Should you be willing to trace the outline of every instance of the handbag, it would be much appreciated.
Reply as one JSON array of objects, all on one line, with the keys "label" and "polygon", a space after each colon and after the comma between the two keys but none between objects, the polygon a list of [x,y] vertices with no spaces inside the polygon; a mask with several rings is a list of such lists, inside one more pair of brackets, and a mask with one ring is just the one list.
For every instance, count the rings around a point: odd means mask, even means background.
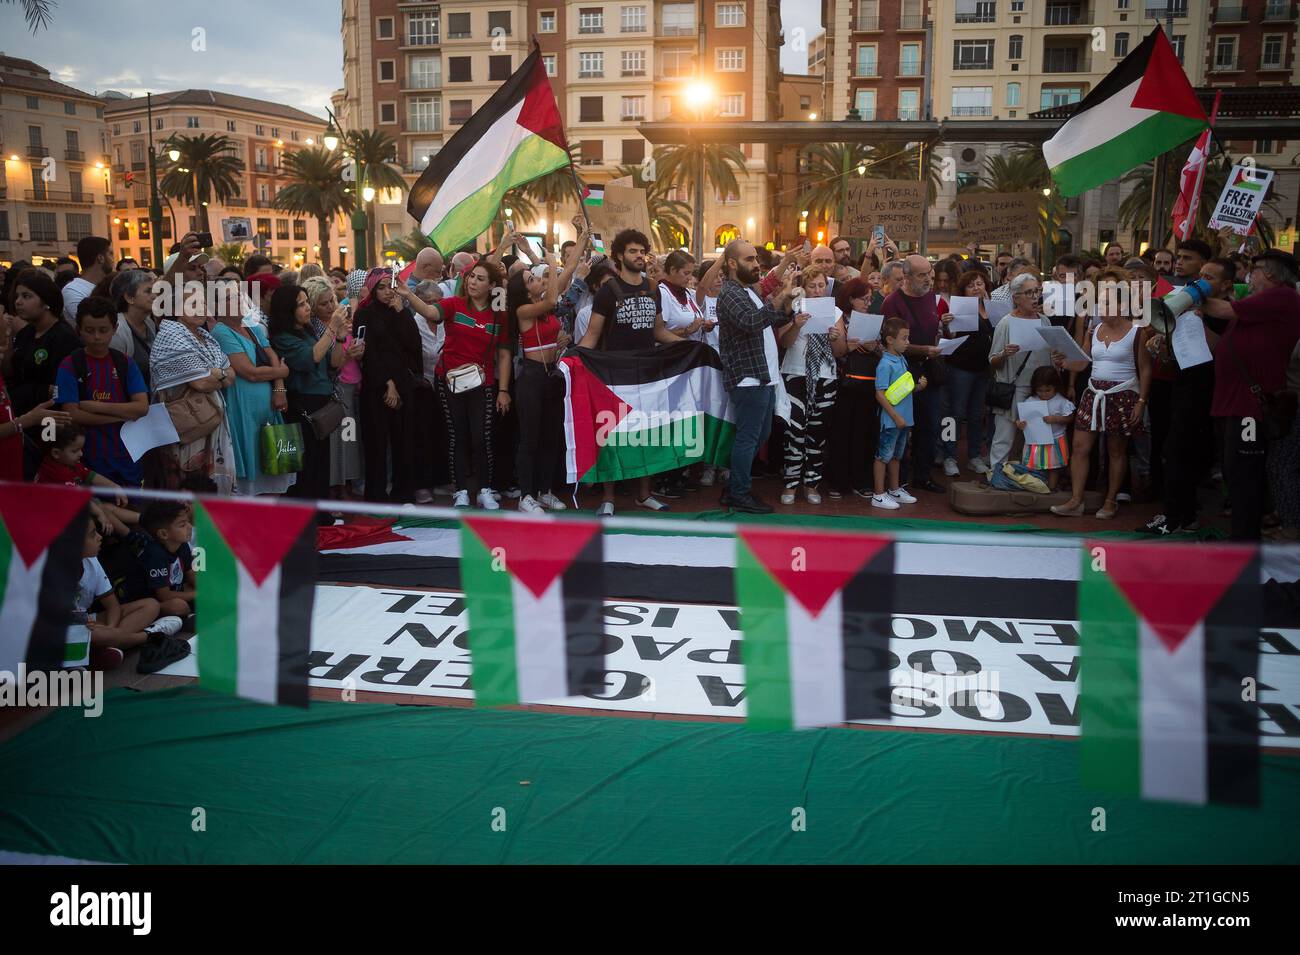
[{"label": "handbag", "polygon": [[1023,360],[1020,367],[1010,382],[1001,382],[994,380],[988,382],[985,394],[985,403],[987,407],[997,410],[1010,410],[1015,400],[1016,390],[1016,382],[1033,352],[1029,352]]},{"label": "handbag", "polygon": [[909,370],[891,383],[885,391],[886,400],[892,405],[896,406],[914,391],[916,385],[914,377]]},{"label": "handbag", "polygon": [[262,427],[260,434],[260,465],[262,473],[268,475],[282,475],[301,471],[304,465],[304,444],[301,425],[294,424],[267,424]]},{"label": "handbag", "polygon": [[466,363],[446,371],[446,382],[449,391],[454,394],[459,394],[483,386],[485,382],[483,367],[473,363]]},{"label": "handbag", "polygon": [[1289,435],[1297,414],[1298,396],[1293,392],[1285,390],[1274,393],[1266,393],[1248,374],[1235,349],[1232,339],[1231,329],[1221,340],[1227,344],[1229,353],[1239,373],[1248,386],[1250,392],[1260,406],[1261,412],[1260,422],[1264,439],[1271,441],[1282,440]]},{"label": "handbag", "polygon": [[336,390],[329,400],[318,409],[310,413],[302,412],[302,416],[310,426],[316,440],[321,441],[328,439],[341,425],[347,411],[346,407]]},{"label": "handbag", "polygon": [[186,445],[196,442],[217,430],[221,423],[224,413],[220,403],[209,394],[187,387],[182,397],[163,403],[177,432],[180,444]]}]

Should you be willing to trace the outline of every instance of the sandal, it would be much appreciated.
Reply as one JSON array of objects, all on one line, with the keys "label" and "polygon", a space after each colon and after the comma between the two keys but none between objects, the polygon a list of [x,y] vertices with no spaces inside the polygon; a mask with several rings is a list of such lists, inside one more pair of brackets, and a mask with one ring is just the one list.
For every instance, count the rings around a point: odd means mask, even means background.
[{"label": "sandal", "polygon": [[1064,504],[1050,506],[1050,511],[1056,515],[1066,517],[1075,517],[1082,516],[1084,512],[1084,506],[1082,500],[1072,507],[1068,502]]},{"label": "sandal", "polygon": [[1110,519],[1116,516],[1117,510],[1117,502],[1113,501],[1106,501],[1101,509],[1096,512],[1095,517],[1101,519]]}]

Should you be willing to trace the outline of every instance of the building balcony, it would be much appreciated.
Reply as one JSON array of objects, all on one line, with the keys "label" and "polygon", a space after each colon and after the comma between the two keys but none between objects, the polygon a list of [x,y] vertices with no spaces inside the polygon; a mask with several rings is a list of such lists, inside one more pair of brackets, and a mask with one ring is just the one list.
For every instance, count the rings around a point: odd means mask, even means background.
[{"label": "building balcony", "polygon": [[252,172],[268,174],[278,171],[277,168],[267,163],[254,163],[252,167]]},{"label": "building balcony", "polygon": [[1269,1],[1264,10],[1263,19],[1266,22],[1294,19],[1295,15],[1292,11],[1292,3],[1288,0],[1284,0],[1284,2],[1273,2]]},{"label": "building balcony", "polygon": [[248,208],[248,201],[246,197],[240,196],[236,197],[232,197],[224,201],[224,205],[227,207],[240,208]]},{"label": "building balcony", "polygon": [[49,149],[43,146],[29,144],[26,149],[26,156],[29,158],[46,158],[49,154]]},{"label": "building balcony", "polygon": [[645,23],[640,24],[623,24],[620,28],[620,32],[626,34],[645,33],[649,30]]},{"label": "building balcony", "polygon": [[925,29],[925,17],[922,15],[904,15],[900,16],[899,29],[905,31],[921,31]]},{"label": "building balcony", "polygon": [[64,153],[66,161],[85,162],[85,154],[83,151],[74,149],[65,149]]},{"label": "building balcony", "polygon": [[1282,61],[1278,60],[1266,60],[1261,58],[1258,68],[1261,71],[1279,71],[1288,69]]},{"label": "building balcony", "polygon": [[1247,17],[1245,7],[1238,5],[1228,5],[1220,4],[1218,8],[1212,13],[1212,21],[1216,23],[1242,23],[1247,22]]},{"label": "building balcony", "polygon": [[273,204],[273,200],[259,198],[254,200],[253,207],[259,209],[269,209],[274,208]]},{"label": "building balcony", "polygon": [[430,35],[407,35],[404,39],[402,46],[404,48],[424,48],[439,45],[440,38],[438,34]]},{"label": "building balcony", "polygon": [[1061,26],[1088,25],[1093,22],[1093,13],[1085,4],[1061,4],[1050,4],[1046,6],[1044,24],[1048,26]]},{"label": "building balcony", "polygon": [[596,26],[579,26],[578,33],[581,35],[603,35],[605,31],[603,24]]},{"label": "building balcony", "polygon": [[463,39],[471,39],[473,34],[469,31],[465,31],[461,32],[448,32],[448,39],[454,40]]},{"label": "building balcony", "polygon": [[861,15],[855,18],[853,29],[858,32],[877,32],[881,30],[880,21],[880,16],[869,16]]},{"label": "building balcony", "polygon": [[993,70],[993,60],[986,60],[984,61],[976,61],[956,63],[952,66],[955,71],[986,70]]},{"label": "building balcony", "polygon": [[403,91],[433,90],[440,89],[442,85],[441,74],[430,75],[408,76],[401,79],[400,88]]},{"label": "building balcony", "polygon": [[1238,72],[1240,68],[1237,60],[1234,58],[1230,60],[1216,60],[1210,67],[1209,72]]},{"label": "building balcony", "polygon": [[638,69],[634,70],[622,70],[620,76],[624,78],[635,77],[645,77],[648,72],[644,69]]},{"label": "building balcony", "polygon": [[1168,0],[1164,2],[1160,0],[1148,0],[1145,6],[1145,17],[1149,19],[1153,17],[1163,20],[1169,15],[1174,19],[1188,19],[1188,5],[1187,0]]},{"label": "building balcony", "polygon": [[131,171],[136,172],[144,172],[147,168],[147,163],[143,161],[133,161],[131,164]]},{"label": "building balcony", "polygon": [[898,78],[920,78],[923,74],[923,70],[921,64],[902,63],[899,68]]},{"label": "building balcony", "polygon": [[856,68],[853,74],[854,78],[879,78],[880,74],[878,68],[875,64],[865,65],[859,64]]},{"label": "building balcony", "polygon": [[694,36],[697,28],[693,25],[684,25],[680,26],[670,25],[667,26],[660,24],[656,31],[656,36],[662,38],[685,37]]},{"label": "building balcony", "polygon": [[1086,73],[1090,71],[1089,57],[1084,53],[1076,51],[1060,52],[1049,50],[1045,52],[1042,71],[1046,74],[1077,73]]},{"label": "building balcony", "polygon": [[992,106],[964,106],[960,107],[954,106],[951,110],[950,115],[954,118],[985,117],[992,115]]},{"label": "building balcony", "polygon": [[[417,119],[407,117],[402,121],[401,126],[402,132],[407,133],[422,133],[439,132],[443,129],[440,120],[423,118]],[[468,117],[460,122],[466,121]]]},{"label": "building balcony", "polygon": [[579,70],[578,79],[593,79],[604,78],[603,70],[597,71],[592,70],[584,71]]},{"label": "building balcony", "polygon": [[27,201],[37,203],[94,205],[94,193],[39,189],[40,190],[25,190],[24,197]]},{"label": "building balcony", "polygon": [[996,22],[996,14],[992,11],[987,12],[963,13],[955,13],[955,22],[960,25],[987,23],[992,23]]}]

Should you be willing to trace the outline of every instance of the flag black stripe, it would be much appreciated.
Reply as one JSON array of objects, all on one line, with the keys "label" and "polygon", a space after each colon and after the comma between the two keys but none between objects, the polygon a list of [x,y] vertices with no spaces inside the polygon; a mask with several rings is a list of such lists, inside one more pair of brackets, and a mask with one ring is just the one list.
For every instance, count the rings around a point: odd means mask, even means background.
[{"label": "flag black stripe", "polygon": [[[49,671],[63,668],[68,628],[71,623],[74,600],[81,575],[89,508],[84,506],[49,545],[41,577],[36,618],[32,626],[25,663],[29,670]],[[13,560],[20,560],[15,546]]]},{"label": "flag black stripe", "polygon": [[1260,558],[1258,552],[1205,619],[1206,753],[1207,795],[1211,803],[1259,805],[1259,735],[1260,713],[1257,701],[1242,699],[1246,692],[1242,682],[1249,680],[1258,698],[1260,633],[1263,626],[1263,590],[1260,580]]},{"label": "flag black stripe", "polygon": [[845,719],[890,719],[890,667],[889,656],[895,584],[894,569],[894,545],[890,544],[873,557],[841,590],[845,710]]},{"label": "flag black stripe", "polygon": [[1160,28],[1156,26],[1139,45],[1087,95],[1070,115],[1071,118],[1099,105],[1133,83],[1141,79],[1147,70]]},{"label": "flag black stripe", "polygon": [[309,698],[307,673],[310,648],[317,564],[315,520],[309,520],[289,549],[281,563],[277,629],[279,648],[277,679],[277,701],[280,705],[307,706]]},{"label": "flag black stripe", "polygon": [[623,352],[609,352],[586,349],[577,349],[583,364],[599,381],[611,386],[626,386],[658,381],[704,367],[722,368],[720,358],[714,349],[701,342],[682,341],[650,350]]},{"label": "flag black stripe", "polygon": [[605,590],[602,535],[597,532],[578,553],[562,576],[568,696],[602,695],[605,685],[607,640],[604,633],[604,604]]}]

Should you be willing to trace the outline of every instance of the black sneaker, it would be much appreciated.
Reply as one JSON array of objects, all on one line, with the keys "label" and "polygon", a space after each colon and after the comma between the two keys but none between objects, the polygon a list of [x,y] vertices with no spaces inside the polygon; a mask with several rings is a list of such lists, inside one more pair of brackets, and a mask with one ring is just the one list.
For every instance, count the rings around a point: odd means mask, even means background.
[{"label": "black sneaker", "polygon": [[875,491],[871,488],[864,487],[860,488],[854,488],[853,493],[858,497],[870,500],[874,495]]},{"label": "black sneaker", "polygon": [[920,490],[931,493],[942,494],[947,493],[945,488],[928,479],[914,482],[909,485],[911,488]]},{"label": "black sneaker", "polygon": [[672,500],[682,498],[684,495],[684,490],[680,481],[664,481],[658,483],[654,489],[654,495]]},{"label": "black sneaker", "polygon": [[763,502],[750,493],[740,498],[732,499],[729,505],[734,510],[745,513],[760,514],[768,514],[774,511],[773,506]]},{"label": "black sneaker", "polygon": [[149,639],[141,648],[137,672],[141,674],[151,674],[159,672],[171,664],[188,656],[192,650],[188,641],[168,633],[151,633]]}]

